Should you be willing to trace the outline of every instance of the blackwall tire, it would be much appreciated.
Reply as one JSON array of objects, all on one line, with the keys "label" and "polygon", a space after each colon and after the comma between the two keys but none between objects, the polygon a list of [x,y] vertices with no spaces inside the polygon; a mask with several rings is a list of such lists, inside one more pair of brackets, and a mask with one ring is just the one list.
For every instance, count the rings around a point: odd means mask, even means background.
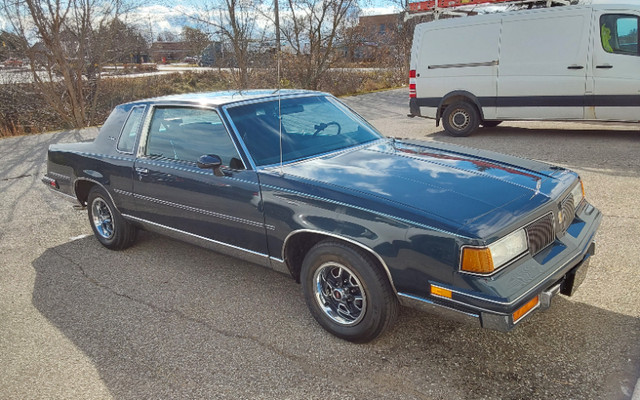
[{"label": "blackwall tire", "polygon": [[464,137],[468,136],[477,130],[479,126],[479,114],[475,106],[467,102],[459,102],[447,106],[444,110],[442,120],[443,126],[449,135],[457,137]]},{"label": "blackwall tire", "polygon": [[326,240],[319,243],[308,252],[302,265],[301,278],[303,293],[311,314],[324,329],[336,336],[349,341],[359,343],[368,342],[378,337],[392,325],[398,313],[398,301],[385,272],[362,250],[342,242],[331,240]]},{"label": "blackwall tire", "polygon": [[104,189],[98,186],[94,186],[89,193],[87,203],[89,221],[95,236],[102,245],[113,250],[122,250],[130,246],[134,243],[136,235],[136,228],[123,218],[114,206],[109,196]]}]

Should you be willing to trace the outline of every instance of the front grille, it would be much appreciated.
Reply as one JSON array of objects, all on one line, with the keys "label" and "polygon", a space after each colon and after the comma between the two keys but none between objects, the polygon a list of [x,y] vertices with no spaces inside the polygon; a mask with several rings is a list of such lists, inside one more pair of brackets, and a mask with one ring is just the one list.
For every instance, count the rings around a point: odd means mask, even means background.
[{"label": "front grille", "polygon": [[564,235],[571,224],[575,216],[575,208],[573,196],[570,194],[561,202],[560,206],[562,214],[562,220],[559,219],[558,229],[558,236]]},{"label": "front grille", "polygon": [[531,255],[535,255],[554,241],[555,236],[554,227],[554,220],[553,213],[549,213],[524,228],[527,234],[529,248]]}]

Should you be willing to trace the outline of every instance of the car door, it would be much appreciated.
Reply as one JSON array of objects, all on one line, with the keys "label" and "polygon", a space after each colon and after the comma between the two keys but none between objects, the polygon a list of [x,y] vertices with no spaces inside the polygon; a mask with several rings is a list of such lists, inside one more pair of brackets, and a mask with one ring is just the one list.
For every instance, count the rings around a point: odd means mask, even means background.
[{"label": "car door", "polygon": [[594,14],[594,26],[593,81],[594,93],[593,100],[590,105],[591,109],[588,118],[602,120],[612,120],[635,121],[640,120],[640,45],[638,39],[638,31],[640,27],[640,13],[619,11],[611,12],[597,10]]},{"label": "car door", "polygon": [[[265,227],[258,178],[254,170],[246,169],[234,143],[216,110],[203,108],[163,106],[156,106],[152,109],[148,127],[142,141],[135,164],[133,189],[136,205],[136,219],[171,231],[184,234],[225,246],[267,255]],[[217,170],[199,168],[196,162],[201,155],[216,155],[222,160],[222,167]]]},{"label": "car door", "polygon": [[529,13],[517,14],[504,18],[501,38],[498,80],[497,119],[582,119],[584,115],[584,98],[586,90],[587,53],[590,17],[589,9],[569,9],[551,8]]}]

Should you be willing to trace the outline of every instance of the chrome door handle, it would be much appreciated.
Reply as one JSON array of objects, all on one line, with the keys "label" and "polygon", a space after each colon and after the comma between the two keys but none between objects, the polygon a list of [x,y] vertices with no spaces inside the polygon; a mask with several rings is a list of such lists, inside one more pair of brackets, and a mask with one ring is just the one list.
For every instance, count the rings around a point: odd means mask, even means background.
[{"label": "chrome door handle", "polygon": [[148,172],[149,172],[147,168],[142,168],[136,167],[135,169],[137,173],[142,174],[148,174]]}]

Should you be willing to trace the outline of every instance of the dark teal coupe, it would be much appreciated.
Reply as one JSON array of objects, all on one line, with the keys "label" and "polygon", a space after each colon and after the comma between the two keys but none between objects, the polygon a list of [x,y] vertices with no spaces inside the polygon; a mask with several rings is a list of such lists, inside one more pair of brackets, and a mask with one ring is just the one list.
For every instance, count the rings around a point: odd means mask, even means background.
[{"label": "dark teal coupe", "polygon": [[544,163],[452,145],[388,139],[330,94],[305,91],[255,91],[192,94],[157,98],[120,105],[111,113],[94,142],[52,145],[48,154],[48,170],[43,182],[87,208],[89,219],[97,240],[110,249],[124,249],[134,242],[137,229],[152,230],[231,254],[291,275],[300,282],[312,315],[328,331],[349,341],[364,342],[374,339],[392,324],[400,304],[430,310],[504,332],[511,329],[534,311],[547,308],[556,293],[572,295],[585,276],[602,214],[585,200],[581,179],[574,172]]}]

